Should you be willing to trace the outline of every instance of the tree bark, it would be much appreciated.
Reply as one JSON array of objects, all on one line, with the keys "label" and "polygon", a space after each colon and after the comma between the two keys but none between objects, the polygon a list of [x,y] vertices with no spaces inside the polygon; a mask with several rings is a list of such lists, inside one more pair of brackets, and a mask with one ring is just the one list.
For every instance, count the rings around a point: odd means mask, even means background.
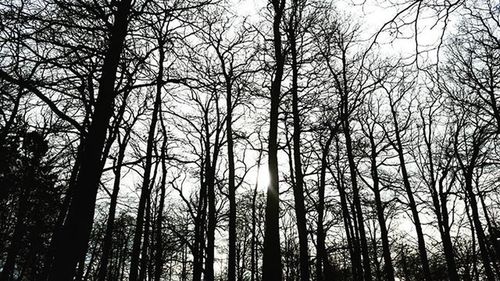
[{"label": "tree bark", "polygon": [[[162,233],[163,217],[163,213],[165,201],[166,193],[166,178],[167,174],[166,157],[166,141],[167,143],[165,127],[163,128],[164,132],[164,138],[162,148],[161,160],[162,168],[162,179],[160,185],[160,200],[157,212],[156,225],[156,232],[155,255],[155,270],[154,281],[160,281],[162,275],[163,269],[163,237]],[[163,124],[162,122],[162,127],[164,127]]]},{"label": "tree bark", "polygon": [[129,22],[128,18],[131,7],[131,0],[121,0],[114,18],[114,23],[111,29],[111,37],[103,64],[96,104],[92,120],[88,130],[87,137],[84,142],[81,165],[73,196],[66,221],[61,231],[61,239],[57,243],[55,251],[54,260],[49,278],[50,281],[71,280],[75,273],[76,263],[85,255],[93,221],[95,203],[102,169],[96,168],[100,166],[101,155],[105,140],[108,123],[112,115],[115,95],[114,87],[117,70],[126,35]]},{"label": "tree bark", "polygon": [[[356,215],[358,231],[359,231],[359,240],[361,244],[361,250],[363,266],[363,275],[365,281],[372,281],[370,260],[366,235],[364,223],[364,218],[362,210],[358,184],[357,178],[356,165],[354,158],[353,151],[350,128],[348,117],[344,115],[343,119],[343,130],[345,135],[347,156],[348,160],[352,187],[353,191],[353,202]],[[344,101],[344,114],[346,114],[347,110],[347,99],[345,96]]]},{"label": "tree bark", "polygon": [[328,258],[326,251],[325,240],[325,234],[323,222],[324,218],[325,200],[326,178],[326,174],[328,162],[328,157],[330,149],[331,144],[335,135],[334,129],[330,129],[330,133],[328,138],[322,150],[322,154],[320,170],[320,179],[318,187],[318,197],[317,210],[318,214],[317,225],[317,244],[316,271],[316,277],[317,281],[321,281],[325,280],[326,271],[325,268],[325,264],[329,263]]},{"label": "tree bark", "polygon": [[421,118],[424,124],[423,127],[423,135],[428,161],[428,169],[429,175],[428,184],[430,191],[435,213],[437,218],[438,227],[443,245],[444,254],[447,266],[449,278],[450,281],[459,281],[459,278],[456,265],[454,251],[450,233],[450,229],[447,205],[447,192],[445,192],[443,183],[450,171],[450,159],[447,159],[448,163],[443,168],[438,182],[437,176],[437,172],[435,168],[433,147],[432,144],[432,115],[428,116],[430,117],[427,125],[421,110]]},{"label": "tree bark", "polygon": [[369,136],[370,141],[371,153],[370,157],[371,163],[371,175],[373,183],[373,190],[375,198],[376,210],[381,235],[383,252],[384,264],[384,280],[393,281],[395,280],[394,272],[394,268],[392,262],[388,236],[388,232],[385,219],[383,203],[382,203],[380,191],[380,180],[378,172],[378,168],[377,159],[378,154],[376,145],[374,141],[373,134]]},{"label": "tree bark", "polygon": [[[204,281],[214,281],[214,269],[213,267],[215,259],[215,245],[216,215],[216,204],[215,181],[216,166],[220,149],[220,131],[219,126],[215,132],[215,136],[213,144],[213,152],[211,156],[211,135],[209,126],[210,122],[208,118],[208,112],[205,112],[205,130],[206,134],[205,139],[205,166],[204,170],[205,174],[205,181],[207,189],[207,203],[208,211],[207,215],[208,219],[207,226],[207,236],[206,255],[204,273]],[[218,114],[216,124],[220,124],[220,117]]]},{"label": "tree bark", "polygon": [[163,65],[165,58],[165,53],[163,48],[163,44],[159,42],[159,48],[158,75],[156,81],[156,92],[154,106],[148,136],[146,152],[146,160],[143,178],[143,184],[141,190],[141,195],[139,205],[133,244],[132,255],[129,280],[133,281],[137,280],[139,271],[139,259],[140,247],[142,236],[144,220],[144,214],[147,203],[149,199],[151,187],[150,188],[151,181],[152,157],[156,127],[162,100],[163,75],[164,69]]},{"label": "tree bark", "polygon": [[292,96],[293,131],[293,149],[294,175],[295,179],[293,187],[295,206],[295,211],[299,241],[300,276],[300,280],[305,281],[310,281],[309,264],[309,255],[307,233],[307,226],[304,193],[304,179],[301,160],[301,125],[299,108],[298,85],[299,65],[297,55],[296,28],[299,14],[297,0],[292,0],[292,13],[288,32],[291,52],[292,84],[291,90]]},{"label": "tree bark", "polygon": [[263,259],[263,272],[262,281],[277,281],[282,280],[282,268],[280,248],[279,227],[279,192],[278,161],[277,157],[278,149],[278,123],[279,107],[281,91],[281,84],[284,67],[284,55],[282,52],[282,44],[280,28],[285,4],[285,0],[272,0],[271,3],[274,11],[273,20],[273,38],[275,58],[275,75],[271,87],[271,99],[270,118],[268,148],[268,164],[270,183],[267,192],[265,219],[265,229]]},{"label": "tree bark", "polygon": [[415,227],[417,236],[418,247],[420,259],[422,264],[423,276],[426,281],[430,281],[432,280],[426,248],[425,241],[419,214],[413,192],[410,182],[409,177],[406,166],[406,161],[404,157],[404,151],[401,136],[401,132],[399,127],[399,123],[397,119],[397,113],[395,108],[395,104],[390,96],[389,96],[392,117],[394,124],[394,132],[395,142],[391,142],[398,155],[403,183],[408,199],[408,201]]},{"label": "tree bark", "polygon": [[472,178],[472,174],[465,175],[465,187],[467,195],[469,199],[470,208],[472,212],[472,219],[476,231],[477,239],[481,256],[482,261],[484,268],[486,277],[488,281],[494,281],[495,279],[493,271],[491,267],[489,254],[488,249],[486,243],[486,239],[485,235],[480,218],[478,208],[477,201],[473,192]]},{"label": "tree bark", "polygon": [[236,242],[237,238],[236,227],[236,195],[235,172],[234,149],[234,143],[232,125],[233,121],[232,116],[233,112],[232,89],[232,69],[227,70],[224,60],[222,56],[219,56],[220,59],[225,80],[226,100],[226,104],[227,114],[226,119],[227,141],[228,174],[229,221],[229,236],[228,271],[228,281],[236,281]]},{"label": "tree bark", "polygon": [[259,149],[259,155],[257,159],[257,176],[255,188],[254,187],[252,198],[252,207],[251,230],[251,262],[250,260],[251,266],[251,281],[256,281],[258,278],[258,274],[257,269],[258,265],[257,246],[257,204],[257,199],[259,183],[258,178],[259,176],[262,157],[263,152],[262,147],[262,141],[261,143],[261,149]]},{"label": "tree bark", "polygon": [[114,172],[115,176],[113,185],[113,189],[110,200],[110,204],[108,214],[108,218],[106,224],[105,235],[103,239],[102,253],[97,280],[100,281],[105,281],[108,273],[108,265],[112,249],[114,223],[118,197],[119,192],[120,188],[121,176],[121,167],[123,162],[128,141],[128,133],[124,138],[123,142],[120,146],[116,163],[116,168]]},{"label": "tree bark", "polygon": [[204,281],[214,281],[214,271],[213,267],[215,258],[214,254],[215,240],[216,216],[215,188],[214,178],[213,171],[214,167],[209,165],[206,169],[207,173],[207,188],[208,212],[207,235],[207,240],[206,255],[204,273]]},{"label": "tree bark", "polygon": [[[152,157],[156,128],[158,117],[158,112],[159,112],[162,100],[161,93],[161,88],[163,72],[163,66],[160,66],[157,81],[157,88],[150,126],[148,134],[145,161],[146,160],[143,177],[143,183],[141,189],[141,194],[138,208],[138,212],[136,222],[136,227],[134,233],[134,238],[132,248],[129,281],[138,281],[139,265],[140,260],[141,244],[143,229],[146,204],[150,194],[150,190],[152,163]],[[160,51],[160,59],[159,63],[163,65],[164,56],[162,51]]]},{"label": "tree bark", "polygon": [[194,232],[195,236],[193,251],[193,281],[201,281],[201,277],[203,268],[203,261],[205,245],[205,223],[207,204],[207,199],[206,201],[207,193],[206,183],[204,179],[203,170],[200,174],[201,180],[200,178],[201,183],[199,195],[199,199],[197,209],[197,214],[195,220],[195,228]]},{"label": "tree bark", "polygon": [[477,242],[479,246],[480,254],[484,269],[485,270],[486,280],[491,281],[496,280],[490,263],[490,257],[487,245],[486,244],[486,238],[481,221],[477,202],[473,187],[474,170],[476,167],[481,145],[484,140],[481,130],[478,132],[474,132],[472,143],[470,160],[466,163],[462,160],[458,150],[458,136],[459,134],[458,129],[455,135],[455,154],[461,169],[462,174],[464,178],[464,183],[465,193],[471,213],[472,225],[475,230],[477,238]]},{"label": "tree bark", "polygon": [[336,183],[339,194],[341,205],[343,219],[347,242],[347,246],[350,257],[351,263],[351,269],[352,275],[354,280],[362,280],[363,278],[362,272],[363,272],[361,261],[361,257],[360,252],[358,239],[356,237],[352,222],[348,203],[347,196],[344,184],[343,174],[340,170],[340,155],[339,151],[340,151],[339,141],[336,137],[336,152],[337,150],[336,161],[337,171],[335,172],[329,165],[328,168],[336,180]]},{"label": "tree bark", "polygon": [[146,280],[146,278],[148,271],[149,253],[150,241],[151,209],[151,198],[149,195],[146,199],[145,215],[144,224],[144,237],[142,243],[141,253],[140,258],[140,268],[138,278],[138,280]]}]

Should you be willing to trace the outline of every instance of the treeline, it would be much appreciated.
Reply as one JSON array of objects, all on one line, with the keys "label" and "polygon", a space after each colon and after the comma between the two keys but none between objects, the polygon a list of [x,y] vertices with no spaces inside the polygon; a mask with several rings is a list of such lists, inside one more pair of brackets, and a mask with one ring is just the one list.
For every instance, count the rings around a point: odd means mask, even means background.
[{"label": "treeline", "polygon": [[[389,17],[374,27],[358,16],[348,16],[346,5],[314,0],[269,0],[257,13],[245,16],[253,3],[216,0],[39,0],[6,0],[0,6],[0,281],[17,280],[99,280],[186,280],[199,281],[352,280],[361,281],[384,280],[488,280],[500,280],[500,152],[497,147],[500,131],[500,5],[499,1],[405,1],[381,3]],[[434,42],[422,41],[427,31],[433,33]],[[355,8],[368,10],[373,3],[366,1]]]}]

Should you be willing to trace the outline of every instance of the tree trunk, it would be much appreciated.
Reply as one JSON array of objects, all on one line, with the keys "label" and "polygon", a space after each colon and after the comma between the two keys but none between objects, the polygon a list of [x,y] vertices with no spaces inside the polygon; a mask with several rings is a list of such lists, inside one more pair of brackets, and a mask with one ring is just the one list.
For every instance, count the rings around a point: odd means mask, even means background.
[{"label": "tree trunk", "polygon": [[[219,153],[219,144],[220,130],[216,128],[216,132],[213,147],[213,155],[210,154],[211,149],[210,140],[211,135],[209,129],[208,113],[206,111],[205,116],[205,130],[206,134],[205,145],[205,178],[207,190],[208,219],[207,226],[207,238],[206,255],[204,273],[204,281],[214,281],[214,269],[213,267],[215,259],[214,253],[215,251],[215,243],[216,215],[216,205],[215,182],[215,178],[216,166]],[[217,116],[217,124],[219,124],[219,116]]]},{"label": "tree trunk", "polygon": [[318,214],[317,225],[317,246],[316,269],[316,277],[317,281],[321,281],[325,280],[325,275],[326,271],[324,269],[326,263],[329,263],[328,258],[326,251],[325,240],[325,233],[323,223],[324,218],[324,214],[326,179],[326,174],[328,162],[328,155],[330,150],[330,146],[335,135],[335,132],[331,128],[330,134],[327,141],[322,149],[322,154],[320,170],[320,179],[318,187],[318,197],[317,210]]},{"label": "tree trunk", "polygon": [[74,164],[72,168],[70,177],[68,181],[68,187],[65,195],[63,201],[62,205],[58,213],[49,247],[46,255],[44,259],[44,269],[40,277],[40,280],[47,280],[52,266],[53,260],[55,254],[56,246],[62,237],[62,228],[68,212],[75,188],[78,175],[80,168],[81,157],[83,152],[83,147],[80,142],[78,146]]},{"label": "tree trunk", "polygon": [[443,245],[444,254],[447,266],[449,278],[450,281],[459,281],[452,241],[451,239],[449,222],[447,204],[447,194],[444,190],[443,182],[446,178],[450,170],[450,161],[442,168],[442,172],[438,183],[435,169],[433,148],[431,140],[432,136],[432,115],[429,116],[429,122],[426,127],[424,116],[421,111],[421,117],[424,124],[423,129],[423,136],[426,148],[428,161],[429,177],[428,183],[434,207],[434,209],[437,219],[438,227]]},{"label": "tree trunk", "polygon": [[449,221],[448,214],[448,210],[446,204],[446,195],[441,191],[441,210],[440,214],[441,216],[441,232],[440,232],[443,244],[444,252],[450,281],[460,281],[459,276],[457,270],[455,259],[453,244],[451,238]]},{"label": "tree trunk", "polygon": [[121,174],[121,167],[124,159],[126,147],[128,142],[128,133],[124,138],[123,142],[120,146],[116,163],[116,168],[114,172],[115,176],[113,186],[113,190],[111,196],[107,222],[106,224],[105,235],[103,239],[102,254],[100,262],[99,271],[97,279],[99,281],[105,281],[108,271],[108,265],[112,249],[114,223],[118,197],[119,192],[120,188]]},{"label": "tree trunk", "polygon": [[436,215],[441,238],[450,281],[460,281],[458,274],[456,265],[454,252],[453,245],[451,238],[449,220],[448,216],[447,201],[447,197],[446,192],[444,192],[443,182],[449,171],[444,171],[439,182],[439,192],[436,187],[437,186],[434,175],[433,170],[433,165],[432,160],[430,164],[431,168],[431,182],[430,180],[432,198]]},{"label": "tree trunk", "polygon": [[129,279],[131,281],[138,281],[139,265],[140,260],[141,244],[142,237],[146,203],[150,195],[150,189],[152,162],[152,155],[154,143],[156,124],[157,124],[158,116],[162,100],[161,93],[161,87],[163,76],[163,63],[164,57],[162,49],[160,47],[160,58],[159,62],[160,66],[157,81],[157,88],[150,126],[149,129],[147,143],[145,159],[146,160],[143,177],[143,181],[136,222],[136,227],[134,233],[134,237],[132,249]]},{"label": "tree trunk", "polygon": [[494,225],[495,222],[490,219],[490,216],[484,199],[484,195],[481,191],[477,183],[476,184],[477,196],[478,196],[481,204],[481,208],[482,208],[486,223],[486,226],[490,233],[489,237],[486,239],[486,243],[493,245],[489,248],[491,249],[490,253],[496,274],[500,277],[500,241],[495,234],[496,229]]},{"label": "tree trunk", "polygon": [[466,194],[469,200],[469,206],[472,212],[472,220],[476,231],[477,239],[478,244],[483,265],[485,271],[486,279],[489,281],[494,281],[495,277],[493,271],[491,267],[489,254],[488,249],[486,243],[486,239],[484,231],[480,219],[477,202],[473,190],[473,186],[472,182],[473,172],[474,165],[470,165],[464,174],[465,182],[465,186]]},{"label": "tree trunk", "polygon": [[[160,118],[160,122],[163,134],[163,141],[161,149],[161,157],[162,177],[160,185],[160,201],[157,213],[156,224],[156,243],[154,251],[155,251],[155,267],[154,280],[158,281],[161,279],[163,267],[163,238],[162,234],[163,214],[164,205],[166,193],[166,184],[167,168],[166,164],[167,144],[167,133],[162,115],[161,114],[161,104],[159,107]],[[163,48],[164,44],[160,38],[158,41],[159,49],[158,74],[156,86],[156,92],[161,94],[163,83],[165,52]]]},{"label": "tree trunk", "polygon": [[201,182],[197,212],[195,220],[195,231],[194,229],[195,238],[193,250],[193,281],[201,281],[201,277],[203,268],[203,261],[205,245],[204,246],[205,238],[204,232],[205,228],[206,208],[207,203],[206,196],[207,198],[206,183],[204,180],[203,172],[200,173],[201,178]]},{"label": "tree trunk", "polygon": [[111,37],[104,61],[99,86],[98,95],[92,120],[83,147],[81,166],[66,222],[61,231],[61,238],[58,242],[55,249],[54,261],[49,278],[50,281],[71,280],[75,273],[76,264],[85,254],[93,222],[94,208],[102,169],[98,169],[105,140],[107,127],[113,111],[113,104],[115,96],[114,87],[119,60],[123,47],[129,21],[128,17],[131,9],[131,0],[122,0],[118,5],[118,9],[114,18],[114,23],[111,29]]},{"label": "tree trunk", "polygon": [[[251,266],[251,281],[256,281],[258,276],[257,269],[258,265],[257,248],[257,208],[257,204],[256,204],[258,192],[258,179],[260,171],[261,162],[263,150],[261,149],[259,151],[259,155],[257,159],[257,176],[255,188],[254,187],[252,198],[252,207],[251,230],[251,262],[250,260]],[[261,147],[262,149],[262,141],[261,143]]]},{"label": "tree trunk", "polygon": [[[364,280],[367,281],[372,281],[371,271],[370,260],[366,235],[365,230],[364,221],[364,217],[362,212],[361,203],[358,184],[357,179],[356,164],[354,160],[353,150],[351,136],[349,121],[347,116],[344,116],[343,124],[343,128],[346,141],[346,146],[347,156],[349,164],[349,168],[351,176],[351,182],[353,193],[353,202],[356,215],[357,222],[357,226],[359,233],[359,240],[361,243],[361,251],[363,264]],[[344,99],[344,115],[347,111],[347,102],[345,97]]]},{"label": "tree trunk", "polygon": [[343,219],[347,242],[347,247],[349,252],[351,263],[352,270],[352,275],[354,280],[363,280],[362,270],[361,257],[359,249],[359,245],[358,240],[355,235],[352,222],[348,204],[347,195],[345,190],[343,174],[340,170],[340,165],[339,161],[340,157],[339,152],[340,150],[339,141],[336,137],[336,152],[337,150],[336,160],[337,172],[333,171],[333,170],[329,165],[328,168],[336,180],[337,187],[339,194],[341,205]]},{"label": "tree trunk", "polygon": [[215,187],[213,171],[214,168],[211,166],[206,168],[208,173],[207,178],[208,181],[207,186],[208,213],[207,234],[207,241],[204,277],[204,281],[214,281],[214,271],[213,267],[214,263],[215,231],[216,225],[216,216],[215,193]]},{"label": "tree trunk", "polygon": [[383,252],[384,264],[384,280],[393,281],[395,280],[394,271],[391,255],[388,236],[388,232],[385,219],[383,203],[382,203],[380,191],[380,180],[378,172],[377,155],[377,149],[372,134],[369,137],[370,141],[371,153],[370,161],[371,159],[371,175],[373,183],[373,190],[375,198],[376,210],[381,235]]},{"label": "tree trunk", "polygon": [[163,215],[164,206],[166,194],[166,179],[167,173],[166,158],[166,133],[164,130],[164,137],[162,149],[162,155],[161,159],[162,167],[162,180],[160,184],[160,199],[159,206],[157,211],[156,226],[156,242],[154,252],[155,250],[155,270],[154,281],[160,281],[162,275],[163,265],[163,237],[162,233]]},{"label": "tree trunk", "polygon": [[415,227],[417,236],[419,254],[422,265],[424,280],[428,281],[432,280],[426,249],[425,241],[419,214],[416,203],[411,186],[406,166],[406,161],[404,157],[404,153],[403,146],[400,134],[400,130],[399,125],[397,118],[397,113],[395,108],[395,104],[390,97],[391,109],[392,118],[394,123],[395,143],[392,144],[398,155],[403,183],[408,199],[408,201]]},{"label": "tree trunk", "polygon": [[144,225],[144,237],[143,239],[140,260],[140,267],[138,280],[142,281],[146,280],[149,258],[150,236],[151,209],[151,198],[149,195],[146,200],[145,214]]},{"label": "tree trunk", "polygon": [[[233,107],[231,83],[231,73],[228,73],[224,65],[223,70],[225,78],[226,88],[226,101],[227,115],[226,119],[227,139],[228,174],[229,214],[229,242],[228,265],[228,281],[236,281],[236,242],[237,238],[236,227],[236,198],[235,171],[234,150],[233,152],[234,144],[232,126],[233,119],[232,118]],[[222,60],[221,63],[225,63]]]},{"label": "tree trunk", "polygon": [[295,179],[293,188],[295,203],[295,211],[299,241],[300,271],[300,281],[309,281],[309,255],[307,233],[307,226],[304,193],[304,178],[302,170],[301,155],[300,144],[301,146],[301,128],[298,95],[298,83],[299,67],[297,59],[296,32],[295,27],[299,11],[296,10],[299,9],[296,0],[294,0],[293,3],[289,32],[289,38],[291,51],[292,65],[292,88],[291,86],[292,100],[293,128],[293,161],[295,165],[294,173]]},{"label": "tree trunk", "polygon": [[278,281],[282,280],[282,268],[280,248],[279,217],[279,194],[278,161],[277,157],[278,149],[278,123],[279,107],[281,91],[281,82],[283,74],[284,64],[284,56],[282,53],[282,44],[280,28],[285,2],[284,0],[273,0],[271,3],[274,9],[273,22],[273,30],[275,61],[275,76],[272,82],[271,89],[271,97],[270,120],[268,146],[268,164],[270,183],[267,192],[265,219],[265,229],[263,259],[263,281]]}]

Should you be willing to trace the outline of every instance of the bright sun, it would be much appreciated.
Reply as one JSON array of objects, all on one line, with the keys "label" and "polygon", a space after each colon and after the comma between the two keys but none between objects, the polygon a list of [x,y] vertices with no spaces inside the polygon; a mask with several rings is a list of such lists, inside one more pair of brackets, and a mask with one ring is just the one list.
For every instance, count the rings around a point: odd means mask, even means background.
[{"label": "bright sun", "polygon": [[267,189],[270,181],[268,168],[267,165],[262,165],[259,167],[258,176],[258,189],[262,191],[268,190]]}]

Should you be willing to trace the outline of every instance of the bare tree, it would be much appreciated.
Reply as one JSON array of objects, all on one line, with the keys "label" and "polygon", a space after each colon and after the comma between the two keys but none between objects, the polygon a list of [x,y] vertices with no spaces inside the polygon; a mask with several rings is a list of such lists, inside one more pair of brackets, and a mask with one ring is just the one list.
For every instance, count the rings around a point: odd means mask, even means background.
[{"label": "bare tree", "polygon": [[273,20],[272,23],[273,36],[274,60],[275,64],[274,69],[274,75],[271,86],[271,98],[268,149],[268,165],[270,181],[267,193],[265,228],[263,260],[263,272],[262,281],[282,280],[282,269],[279,230],[279,186],[278,163],[278,124],[279,106],[281,95],[281,84],[283,76],[285,59],[282,43],[281,27],[286,1],[284,0],[273,0],[270,3]]}]

